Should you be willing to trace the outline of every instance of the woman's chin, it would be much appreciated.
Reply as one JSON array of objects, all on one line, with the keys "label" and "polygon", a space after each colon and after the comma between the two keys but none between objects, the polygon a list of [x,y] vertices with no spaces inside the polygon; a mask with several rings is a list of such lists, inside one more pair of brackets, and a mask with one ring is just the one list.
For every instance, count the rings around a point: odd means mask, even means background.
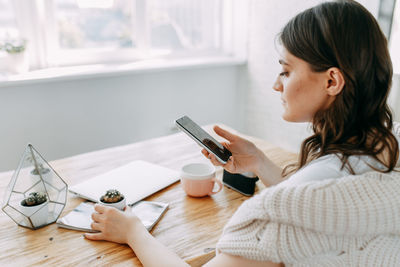
[{"label": "woman's chin", "polygon": [[296,122],[292,119],[294,119],[292,115],[291,117],[291,113],[290,115],[285,109],[285,111],[282,115],[282,119],[289,122]]},{"label": "woman's chin", "polygon": [[308,122],[310,121],[303,118],[300,118],[300,117],[285,111],[282,116],[282,119],[288,122],[292,122],[301,123]]},{"label": "woman's chin", "polygon": [[284,120],[288,122],[296,122],[296,121],[291,119],[284,116],[282,117],[283,119]]}]

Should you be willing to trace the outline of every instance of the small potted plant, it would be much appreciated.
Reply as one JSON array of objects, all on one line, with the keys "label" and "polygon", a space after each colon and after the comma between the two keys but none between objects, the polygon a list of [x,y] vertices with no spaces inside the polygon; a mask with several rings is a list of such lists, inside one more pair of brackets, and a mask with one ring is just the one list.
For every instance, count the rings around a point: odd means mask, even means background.
[{"label": "small potted plant", "polygon": [[114,207],[118,209],[123,210],[124,209],[126,204],[126,200],[123,194],[121,194],[118,190],[114,189],[110,189],[109,191],[108,189],[104,195],[100,197],[100,202],[102,205]]},{"label": "small potted plant", "polygon": [[6,61],[7,70],[11,73],[20,73],[27,72],[29,68],[29,64],[26,51],[26,47],[27,41],[24,39],[18,39],[14,40],[9,40],[2,43],[0,43],[0,50],[6,51],[7,55],[7,63]]},{"label": "small potted plant", "polygon": [[48,215],[48,199],[46,193],[36,192],[31,192],[26,198],[21,201],[20,205],[20,209],[22,213],[26,216],[26,222],[27,226],[31,226],[31,223],[29,222],[29,218],[32,223],[32,227],[36,228],[41,226],[47,223]]}]

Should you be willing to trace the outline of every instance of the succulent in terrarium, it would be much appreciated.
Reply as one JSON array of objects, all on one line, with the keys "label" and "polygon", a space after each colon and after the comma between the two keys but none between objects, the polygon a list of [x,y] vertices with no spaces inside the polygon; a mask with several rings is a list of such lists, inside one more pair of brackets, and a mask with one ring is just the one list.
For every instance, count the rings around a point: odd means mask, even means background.
[{"label": "succulent in terrarium", "polygon": [[21,205],[24,206],[36,206],[41,204],[47,201],[47,196],[45,193],[37,192],[32,192],[26,198],[21,201]]},{"label": "succulent in terrarium", "polygon": [[37,168],[35,167],[36,168],[31,171],[31,174],[38,175],[40,174],[38,173],[42,174],[42,175],[47,173],[50,172],[50,169],[43,167],[44,166],[40,163]]},{"label": "succulent in terrarium", "polygon": [[28,157],[27,160],[31,162],[34,167],[34,168],[31,172],[31,174],[36,175],[42,174],[42,175],[47,173],[51,170],[43,166],[43,164],[34,160],[33,156],[32,155]]},{"label": "succulent in terrarium", "polygon": [[111,189],[106,191],[106,194],[101,197],[100,200],[105,203],[115,203],[120,201],[124,199],[124,195],[119,192],[119,191],[115,189]]}]

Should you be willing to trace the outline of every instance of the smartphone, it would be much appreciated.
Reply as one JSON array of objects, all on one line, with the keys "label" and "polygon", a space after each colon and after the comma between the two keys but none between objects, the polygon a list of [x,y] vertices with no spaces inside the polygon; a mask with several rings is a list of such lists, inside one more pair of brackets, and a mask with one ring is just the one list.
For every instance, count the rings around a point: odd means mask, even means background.
[{"label": "smartphone", "polygon": [[223,146],[199,126],[188,117],[184,116],[176,120],[175,122],[178,128],[184,132],[195,141],[202,147],[206,149],[210,153],[216,156],[217,160],[224,164],[226,164],[230,156],[232,155],[230,151]]}]

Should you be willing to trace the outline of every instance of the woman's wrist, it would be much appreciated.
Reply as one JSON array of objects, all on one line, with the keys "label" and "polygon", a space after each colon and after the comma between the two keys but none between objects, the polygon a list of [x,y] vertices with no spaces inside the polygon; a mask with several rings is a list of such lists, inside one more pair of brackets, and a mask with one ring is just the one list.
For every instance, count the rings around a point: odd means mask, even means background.
[{"label": "woman's wrist", "polygon": [[[178,255],[171,251],[164,245],[152,236],[136,216],[131,222],[131,224],[127,232],[127,243],[135,253],[139,259],[143,266],[172,266],[176,267],[183,266],[188,266]],[[158,257],[154,257],[155,254]]]},{"label": "woman's wrist", "polygon": [[127,238],[126,242],[133,250],[133,246],[138,239],[146,233],[147,233],[147,230],[142,223],[139,218],[135,217],[136,218],[132,218],[129,228],[127,230]]},{"label": "woman's wrist", "polygon": [[282,180],[282,169],[271,161],[260,149],[257,153],[257,161],[255,165],[254,172],[264,184],[264,185],[268,186],[275,185],[281,182]]},{"label": "woman's wrist", "polygon": [[257,152],[255,156],[255,162],[253,167],[251,171],[257,176],[263,176],[264,170],[267,163],[268,158],[266,156],[261,150],[257,148]]}]

